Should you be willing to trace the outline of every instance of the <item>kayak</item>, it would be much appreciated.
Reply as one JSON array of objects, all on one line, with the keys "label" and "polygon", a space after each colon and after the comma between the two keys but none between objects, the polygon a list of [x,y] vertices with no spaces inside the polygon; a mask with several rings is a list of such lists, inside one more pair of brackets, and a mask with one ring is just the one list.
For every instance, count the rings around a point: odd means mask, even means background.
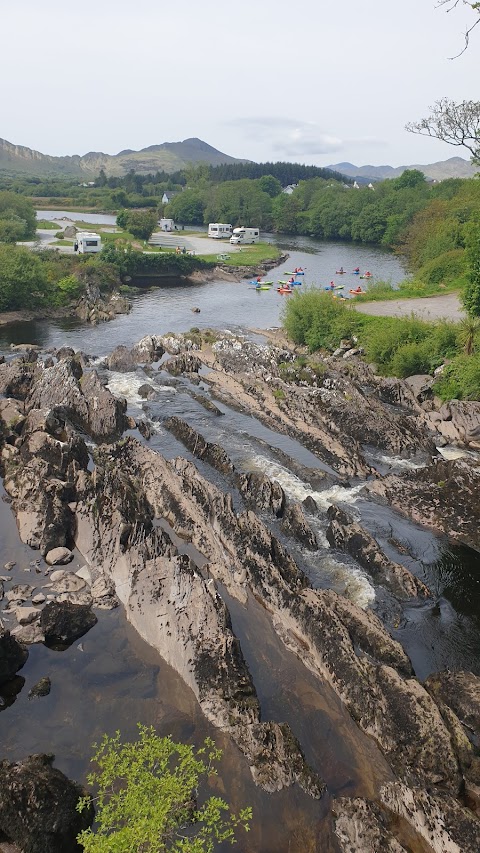
[{"label": "kayak", "polygon": [[303,283],[300,281],[295,281],[279,280],[277,284],[286,286],[287,285],[291,287],[294,286],[299,286]]},{"label": "kayak", "polygon": [[289,272],[286,271],[282,274],[292,276],[298,276],[303,275],[306,273],[303,271],[296,271],[298,272],[293,271],[289,271]]},{"label": "kayak", "polygon": [[360,271],[359,270],[356,270],[352,271],[352,274],[357,275],[361,274],[360,273]]},{"label": "kayak", "polygon": [[271,281],[262,281],[258,282],[257,280],[253,280],[249,281],[250,286],[251,285],[255,285],[256,286],[257,284],[262,285],[273,285],[273,280]]},{"label": "kayak", "polygon": [[332,296],[333,299],[340,301],[347,301],[345,297],[343,295],[337,296],[337,295],[333,293]]},{"label": "kayak", "polygon": [[335,274],[344,274],[347,272],[344,270],[337,270]]},{"label": "kayak", "polygon": [[293,291],[291,288],[283,287],[278,287],[277,290],[277,292],[284,294],[293,293]]},{"label": "kayak", "polygon": [[360,290],[350,289],[349,292],[350,294],[355,295],[361,295],[366,293],[366,291],[364,290]]},{"label": "kayak", "polygon": [[372,275],[374,274],[368,274],[370,275],[364,274],[366,275],[360,275],[360,279],[368,279],[374,276]]},{"label": "kayak", "polygon": [[257,285],[253,286],[249,286],[249,289],[260,291],[269,291],[273,288],[272,287],[268,285]]},{"label": "kayak", "polygon": [[329,291],[340,290],[344,289],[344,286],[342,285],[336,285],[333,287],[329,286],[325,286],[324,289],[324,290]]}]

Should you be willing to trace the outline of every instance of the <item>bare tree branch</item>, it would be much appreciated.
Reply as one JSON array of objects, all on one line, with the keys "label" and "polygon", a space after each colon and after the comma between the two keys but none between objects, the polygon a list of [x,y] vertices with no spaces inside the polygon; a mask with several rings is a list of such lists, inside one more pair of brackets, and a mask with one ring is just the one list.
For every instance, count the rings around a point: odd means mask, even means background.
[{"label": "bare tree branch", "polygon": [[464,101],[458,104],[446,98],[442,98],[431,107],[431,115],[417,122],[411,122],[406,125],[405,129],[409,132],[438,139],[452,145],[465,147],[471,154],[474,163],[480,163],[480,102]]},{"label": "bare tree branch", "polygon": [[437,8],[444,6],[449,7],[445,10],[449,12],[456,8],[461,3],[470,7],[472,11],[476,12],[479,16],[475,22],[468,28],[464,34],[465,43],[463,49],[457,55],[448,58],[455,59],[462,55],[468,48],[470,35],[473,30],[480,22],[480,2],[471,2],[471,0],[438,0],[437,4]]}]

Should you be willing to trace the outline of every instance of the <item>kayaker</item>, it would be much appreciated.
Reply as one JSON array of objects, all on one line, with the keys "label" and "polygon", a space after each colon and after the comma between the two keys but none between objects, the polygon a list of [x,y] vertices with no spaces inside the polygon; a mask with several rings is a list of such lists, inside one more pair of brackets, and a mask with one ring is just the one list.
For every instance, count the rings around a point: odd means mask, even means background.
[{"label": "kayaker", "polygon": [[330,289],[334,290],[335,284],[333,280],[332,280],[330,283]]},{"label": "kayaker", "polygon": [[261,282],[261,276],[257,276],[256,280],[258,284],[259,283]]},{"label": "kayaker", "polygon": [[343,274],[344,272],[343,266],[341,266],[339,272],[339,273]]},{"label": "kayaker", "polygon": [[303,268],[299,267],[295,267],[294,272],[296,274],[302,272],[303,272]]},{"label": "kayaker", "polygon": [[294,276],[291,276],[287,283],[287,285],[291,285],[293,284],[295,280]]},{"label": "kayaker", "polygon": [[358,267],[357,266],[354,270],[355,273],[359,273],[360,272],[360,268]]}]

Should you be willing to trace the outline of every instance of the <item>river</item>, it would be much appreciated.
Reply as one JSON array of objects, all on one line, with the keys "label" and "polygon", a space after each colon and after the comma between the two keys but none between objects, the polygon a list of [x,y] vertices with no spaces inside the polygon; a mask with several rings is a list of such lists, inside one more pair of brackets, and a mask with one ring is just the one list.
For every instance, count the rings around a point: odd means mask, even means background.
[{"label": "river", "polygon": [[[192,693],[170,667],[136,635],[119,609],[110,613],[98,612],[99,623],[80,641],[61,653],[41,645],[30,647],[30,657],[18,677],[0,696],[0,757],[12,760],[40,750],[56,754],[56,765],[74,779],[85,780],[91,743],[119,728],[125,737],[135,737],[137,722],[154,725],[160,733],[200,743],[208,733],[225,749],[216,789],[236,808],[248,803],[254,807],[253,831],[236,849],[253,853],[328,853],[336,850],[328,814],[328,797],[318,805],[296,788],[271,796],[254,787],[245,761],[234,746],[206,722]],[[160,371],[147,379],[158,391],[158,402],[144,402],[136,392],[147,377],[140,369],[134,374],[104,373],[112,391],[126,396],[132,416],[148,418],[155,430],[149,445],[169,458],[179,455],[193,458],[161,424],[172,413],[184,418],[208,440],[223,444],[239,470],[262,470],[280,482],[289,497],[301,499],[310,493],[324,510],[334,500],[352,506],[389,554],[391,535],[414,555],[410,560],[434,593],[433,600],[401,608],[386,592],[374,588],[370,578],[352,559],[333,556],[325,541],[326,520],[321,515],[316,532],[321,546],[313,554],[296,547],[290,549],[314,586],[335,588],[364,607],[398,608],[398,628],[394,633],[410,654],[417,676],[422,679],[435,670],[464,668],[480,673],[480,580],[478,555],[465,548],[453,548],[437,536],[364,499],[360,483],[348,489],[315,490],[286,467],[284,454],[313,469],[323,467],[315,456],[288,436],[275,434],[256,420],[217,402],[224,416],[216,419],[193,399],[188,378],[175,380]],[[288,720],[311,763],[328,784],[330,795],[374,796],[380,785],[391,773],[373,742],[358,730],[332,691],[312,676],[279,642],[263,612],[253,599],[246,608],[228,599],[234,625],[257,689],[264,719]],[[254,293],[247,284],[218,281],[192,285],[176,281],[140,293],[133,298],[133,311],[97,328],[70,321],[18,323],[0,328],[0,347],[8,356],[10,343],[35,343],[47,348],[65,345],[101,356],[120,344],[132,345],[145,334],[187,330],[193,326],[248,330],[279,325],[284,298],[275,292]],[[406,276],[398,258],[374,249],[296,238],[286,242],[291,259],[271,276],[302,265],[307,283],[328,283],[338,267],[370,269],[376,277],[396,283]],[[9,504],[0,501],[0,560],[15,560],[14,581],[34,583],[37,553],[20,543]],[[423,459],[405,460],[384,457],[372,450],[369,461],[382,471],[403,470],[423,464]],[[49,696],[29,702],[28,691],[45,674],[53,680]],[[197,461],[200,472],[227,489],[220,475]]]}]

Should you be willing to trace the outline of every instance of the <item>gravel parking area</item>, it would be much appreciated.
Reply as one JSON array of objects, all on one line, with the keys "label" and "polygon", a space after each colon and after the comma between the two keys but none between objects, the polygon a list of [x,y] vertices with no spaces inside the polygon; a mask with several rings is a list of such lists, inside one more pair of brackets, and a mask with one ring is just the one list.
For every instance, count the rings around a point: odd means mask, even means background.
[{"label": "gravel parking area", "polygon": [[402,317],[414,314],[421,319],[429,321],[438,319],[461,320],[466,316],[457,294],[452,293],[448,294],[424,298],[389,300],[355,304],[355,309],[363,313],[375,316],[385,316]]}]

